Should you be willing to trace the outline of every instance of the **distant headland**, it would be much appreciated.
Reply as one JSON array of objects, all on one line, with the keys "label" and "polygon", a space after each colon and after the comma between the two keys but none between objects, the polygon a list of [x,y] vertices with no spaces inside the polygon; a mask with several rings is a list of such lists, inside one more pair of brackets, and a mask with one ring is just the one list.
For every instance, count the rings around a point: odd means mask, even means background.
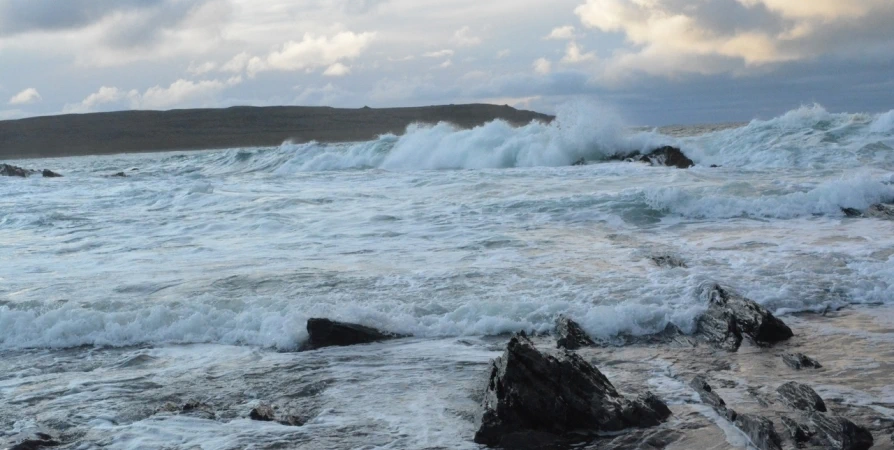
[{"label": "distant headland", "polygon": [[418,107],[341,109],[326,107],[279,106],[275,107],[252,107],[240,106],[221,109],[190,109],[163,111],[127,111],[49,116],[0,121],[0,159],[71,156],[136,152],[210,149],[278,145],[289,140],[296,142],[345,142],[369,140],[386,133],[402,134],[411,123],[428,123],[449,122],[461,128],[470,128],[499,118],[517,126],[537,120],[549,122],[552,116],[505,106],[482,104],[466,104]]}]

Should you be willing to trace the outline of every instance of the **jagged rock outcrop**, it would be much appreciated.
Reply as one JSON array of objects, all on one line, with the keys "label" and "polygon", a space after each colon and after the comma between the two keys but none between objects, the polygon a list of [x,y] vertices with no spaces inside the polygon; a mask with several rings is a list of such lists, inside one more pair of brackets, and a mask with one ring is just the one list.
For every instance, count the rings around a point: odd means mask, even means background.
[{"label": "jagged rock outcrop", "polygon": [[868,207],[864,214],[867,217],[894,220],[894,204],[878,203]]},{"label": "jagged rock outcrop", "polygon": [[586,333],[579,324],[565,316],[560,316],[556,321],[556,327],[557,347],[569,350],[575,350],[582,347],[595,346],[596,344]]},{"label": "jagged rock outcrop", "polygon": [[507,448],[545,448],[553,443],[571,439],[570,432],[593,433],[603,431],[618,431],[626,428],[655,426],[664,421],[671,413],[663,402],[649,392],[633,400],[623,397],[602,373],[575,353],[564,351],[553,353],[540,352],[528,338],[521,334],[511,338],[503,355],[493,361],[484,400],[484,414],[474,439],[476,443]]},{"label": "jagged rock outcrop", "polygon": [[832,450],[866,450],[872,447],[874,440],[872,435],[866,428],[862,427],[843,417],[826,414],[819,412],[812,411],[807,413],[810,429],[814,430],[813,435],[810,442]]},{"label": "jagged rock outcrop", "polygon": [[275,421],[275,412],[271,406],[263,403],[261,403],[250,411],[249,416],[250,420],[263,421]]},{"label": "jagged rock outcrop", "polygon": [[700,375],[693,378],[690,385],[699,395],[703,403],[707,404],[713,408],[717,413],[731,421],[736,420],[736,412],[729,408],[727,406],[725,402],[719,395],[714,392],[712,387],[708,384],[706,379]]},{"label": "jagged rock outcrop", "polygon": [[47,169],[43,169],[41,173],[44,178],[48,178],[63,177],[62,175]]},{"label": "jagged rock outcrop", "polygon": [[26,169],[20,167],[7,164],[0,164],[0,176],[20,177],[24,178],[34,173],[34,171]]},{"label": "jagged rock outcrop", "polygon": [[826,412],[826,406],[823,400],[811,387],[797,382],[791,381],[780,386],[777,391],[782,399],[789,405],[798,410]]},{"label": "jagged rock outcrop", "polygon": [[662,146],[640,157],[640,161],[649,163],[654,166],[666,166],[684,169],[694,166],[694,162],[690,159],[678,148],[670,146]]},{"label": "jagged rock outcrop", "polygon": [[785,353],[782,357],[786,365],[796,370],[800,370],[803,368],[822,368],[822,365],[814,359],[807,356],[802,353]]},{"label": "jagged rock outcrop", "polygon": [[734,424],[746,434],[755,446],[763,450],[782,450],[782,441],[772,421],[765,417],[753,414],[737,414],[735,419]]},{"label": "jagged rock outcrop", "polygon": [[385,332],[358,324],[339,322],[323,318],[312,318],[307,321],[308,340],[301,350],[310,350],[333,346],[346,346],[376,342],[398,338],[406,336]]},{"label": "jagged rock outcrop", "polygon": [[716,284],[708,288],[707,296],[709,300],[709,307],[703,315],[697,320],[697,334],[709,342],[722,348],[732,351],[738,350],[744,336],[748,336],[756,343],[760,345],[767,345],[788,339],[793,336],[792,330],[782,321],[774,316],[761,305],[751,300],[727,291]]}]

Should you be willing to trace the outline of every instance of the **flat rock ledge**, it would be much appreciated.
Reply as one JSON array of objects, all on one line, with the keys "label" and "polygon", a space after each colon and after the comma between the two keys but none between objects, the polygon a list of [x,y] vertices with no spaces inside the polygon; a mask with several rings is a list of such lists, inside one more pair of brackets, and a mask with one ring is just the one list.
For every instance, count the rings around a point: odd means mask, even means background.
[{"label": "flat rock ledge", "polygon": [[759,345],[764,346],[789,339],[794,335],[791,329],[782,321],[773,315],[761,305],[751,300],[723,289],[720,285],[715,284],[707,288],[706,295],[709,302],[708,310],[697,320],[697,334],[716,346],[732,351],[737,351],[742,342],[743,337],[747,336]]},{"label": "flat rock ledge", "polygon": [[633,399],[623,397],[602,373],[575,353],[564,351],[549,353],[541,351],[522,333],[511,338],[503,355],[493,361],[483,403],[484,410],[480,427],[473,438],[476,443],[515,449],[548,448],[553,445],[574,443],[600,432],[612,432],[634,427],[639,428],[657,426],[672,414],[666,404],[649,392]]},{"label": "flat rock ledge", "polygon": [[371,343],[400,338],[408,336],[383,331],[357,324],[333,321],[325,318],[312,318],[307,321],[308,340],[300,350],[305,351],[334,346],[346,346]]}]

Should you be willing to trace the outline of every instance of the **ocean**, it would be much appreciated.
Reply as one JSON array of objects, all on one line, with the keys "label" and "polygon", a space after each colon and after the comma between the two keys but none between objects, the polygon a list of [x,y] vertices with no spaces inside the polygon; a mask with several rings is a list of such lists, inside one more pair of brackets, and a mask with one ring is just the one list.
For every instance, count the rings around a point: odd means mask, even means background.
[{"label": "ocean", "polygon": [[[480,448],[471,441],[489,360],[501,353],[508,332],[548,333],[561,313],[573,318],[595,337],[658,332],[671,322],[689,333],[706,305],[697,292],[705,283],[720,282],[781,315],[894,303],[894,222],[876,218],[850,218],[841,210],[894,201],[894,111],[882,114],[831,113],[819,106],[806,106],[772,119],[741,124],[646,129],[630,127],[609,113],[585,103],[564,106],[553,123],[514,127],[498,121],[465,131],[447,125],[411,126],[404,135],[348,144],[286,144],[276,147],[7,161],[20,166],[55,170],[64,178],[0,178],[0,440],[41,428],[66,438],[63,448],[170,449],[375,448]],[[305,321],[314,316],[354,322],[413,337],[371,345],[296,352],[306,338]],[[679,146],[697,165],[685,170],[608,159],[615,154],[649,150],[662,145]],[[260,401],[308,420],[300,427],[248,420],[248,412]],[[686,267],[659,268],[653,257],[678,257]],[[193,401],[203,406],[188,414],[168,407]]]}]

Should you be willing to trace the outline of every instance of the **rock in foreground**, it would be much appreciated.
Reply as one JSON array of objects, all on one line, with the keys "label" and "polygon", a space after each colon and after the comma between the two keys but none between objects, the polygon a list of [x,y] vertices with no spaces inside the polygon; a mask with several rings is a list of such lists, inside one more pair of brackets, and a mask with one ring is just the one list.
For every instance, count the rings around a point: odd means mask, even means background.
[{"label": "rock in foreground", "polygon": [[493,361],[484,400],[484,412],[481,425],[474,438],[476,443],[507,448],[544,448],[555,442],[570,440],[569,432],[594,433],[604,431],[617,431],[632,427],[646,427],[658,425],[671,414],[666,405],[649,392],[632,401],[620,395],[604,375],[578,355],[568,352],[549,354],[540,351],[522,334],[511,339],[504,354]]},{"label": "rock in foreground", "polygon": [[802,353],[785,353],[782,357],[784,362],[790,367],[796,370],[800,370],[803,368],[812,368],[817,369],[823,367],[820,363],[814,359],[807,356]]},{"label": "rock in foreground", "polygon": [[312,318],[307,321],[307,330],[310,338],[301,350],[310,350],[333,346],[346,346],[377,342],[406,336],[381,331],[373,328],[361,325],[334,321],[323,318]]},{"label": "rock in foreground", "polygon": [[717,285],[713,285],[708,292],[709,306],[706,312],[697,320],[697,331],[699,335],[713,344],[731,351],[736,351],[740,346],[744,335],[749,337],[756,343],[760,345],[768,345],[791,338],[793,334],[792,330],[782,321],[774,316],[761,305],[749,299],[729,292]]}]

